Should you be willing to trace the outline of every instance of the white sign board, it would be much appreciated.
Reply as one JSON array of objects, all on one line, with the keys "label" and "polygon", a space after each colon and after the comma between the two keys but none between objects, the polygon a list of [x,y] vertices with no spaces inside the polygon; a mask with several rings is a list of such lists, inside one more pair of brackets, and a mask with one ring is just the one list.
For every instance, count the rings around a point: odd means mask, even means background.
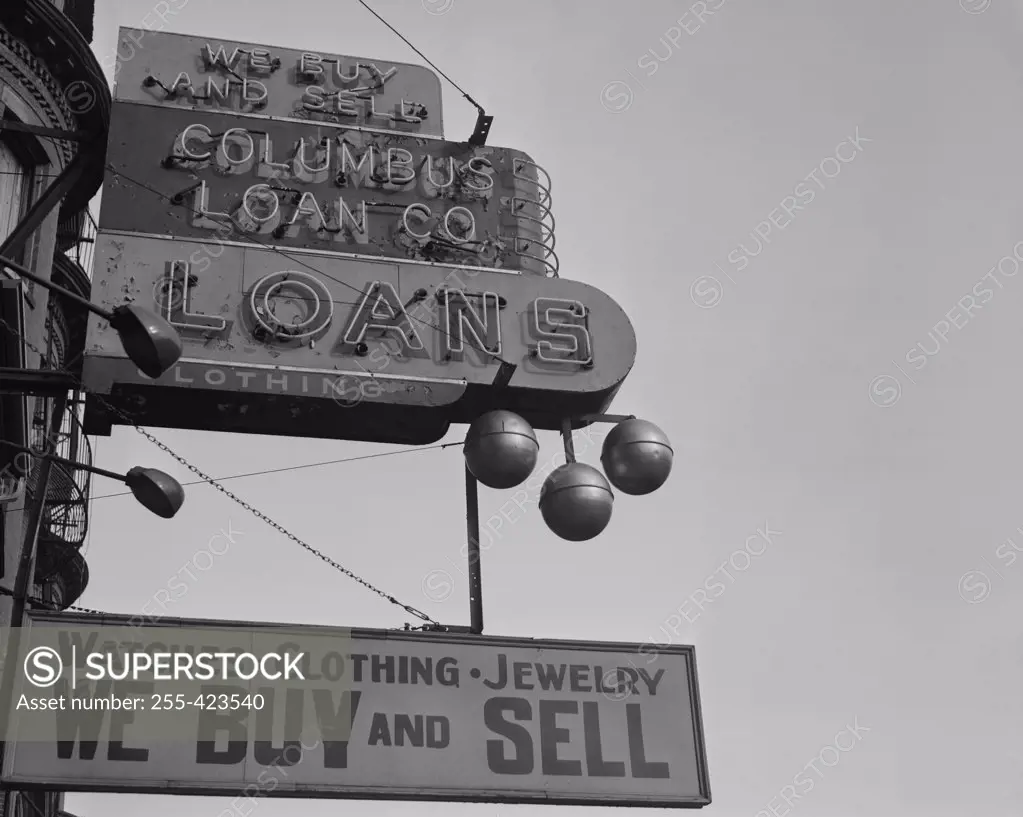
[{"label": "white sign board", "polygon": [[[343,629],[178,620],[131,624],[128,618],[34,613],[19,653],[15,703],[3,776],[14,784],[63,790],[214,795],[361,798],[680,807],[700,807],[711,803],[693,648],[502,638],[479,635]],[[266,667],[292,667],[291,679],[201,680],[181,676],[178,659],[198,665],[200,654],[251,654]],[[141,654],[168,654],[177,677],[144,675],[135,681],[100,679],[97,666],[117,675]],[[64,656],[57,680],[49,658]]]}]

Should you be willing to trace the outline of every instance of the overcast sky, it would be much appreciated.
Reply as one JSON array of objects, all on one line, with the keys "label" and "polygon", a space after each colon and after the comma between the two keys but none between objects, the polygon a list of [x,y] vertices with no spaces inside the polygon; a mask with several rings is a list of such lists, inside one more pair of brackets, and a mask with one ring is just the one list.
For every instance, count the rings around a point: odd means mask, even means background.
[{"label": "overcast sky", "polygon": [[[773,0],[706,0],[718,12],[702,20],[683,3],[660,0],[375,0],[375,8],[496,116],[489,143],[528,152],[552,174],[561,275],[596,285],[623,305],[638,332],[639,357],[613,408],[658,422],[676,447],[675,473],[659,494],[618,498],[610,528],[594,541],[572,545],[549,534],[535,507],[495,538],[483,561],[487,632],[502,635],[695,644],[698,658],[715,816],[752,817],[772,803],[814,761],[823,775],[790,812],[817,817],[1023,815],[1023,557],[1012,563],[1010,537],[1021,551],[1023,277],[1009,257],[1023,237],[1023,105],[1020,9],[1008,0]],[[109,481],[96,480],[88,556],[92,579],[80,605],[134,615],[228,524],[243,534],[169,611],[176,616],[398,628],[409,616],[330,569],[208,486],[189,487],[187,505],[173,522],[151,517]],[[231,490],[365,578],[445,623],[467,623],[461,453],[457,447],[231,481]],[[274,3],[258,0],[191,0],[169,23],[169,31],[414,63],[420,58],[353,0]],[[157,430],[158,437],[209,474],[225,476],[386,451],[368,444]],[[265,800],[258,816],[512,814],[542,807]],[[70,795],[66,807],[82,817],[218,817],[225,799]],[[119,471],[140,463],[195,478],[129,428],[98,440],[98,465]],[[98,0],[95,51],[108,56],[120,25],[140,26],[152,7],[150,0]],[[464,141],[472,130],[476,110],[445,85],[445,137]],[[831,768],[817,760],[839,732],[858,720],[862,739]],[[732,580],[701,612],[689,599],[730,558]],[[735,554],[766,525],[772,542],[750,560]],[[576,441],[582,461],[598,461],[600,433]],[[497,513],[508,494],[483,490],[482,519]],[[544,434],[541,464],[559,451],[556,435]]]}]

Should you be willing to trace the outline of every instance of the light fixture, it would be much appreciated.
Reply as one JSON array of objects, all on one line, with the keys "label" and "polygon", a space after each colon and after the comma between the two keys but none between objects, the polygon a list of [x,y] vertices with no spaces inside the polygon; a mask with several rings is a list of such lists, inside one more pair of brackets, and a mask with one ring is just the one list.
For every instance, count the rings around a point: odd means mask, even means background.
[{"label": "light fixture", "polygon": [[173,518],[184,502],[184,490],[180,483],[169,475],[156,469],[135,466],[124,475],[93,466],[68,460],[52,454],[43,454],[31,448],[18,445],[8,441],[0,440],[0,445],[8,446],[22,452],[60,464],[72,469],[83,470],[125,483],[139,502],[146,508],[156,515],[166,519]]},{"label": "light fixture", "polygon": [[182,354],[182,342],[176,330],[167,321],[148,310],[134,304],[125,304],[108,311],[96,306],[86,299],[37,275],[19,264],[7,259],[0,259],[0,264],[11,268],[21,276],[45,288],[59,293],[108,321],[119,337],[127,355],[142,373],[153,379],[158,378],[174,365]]}]

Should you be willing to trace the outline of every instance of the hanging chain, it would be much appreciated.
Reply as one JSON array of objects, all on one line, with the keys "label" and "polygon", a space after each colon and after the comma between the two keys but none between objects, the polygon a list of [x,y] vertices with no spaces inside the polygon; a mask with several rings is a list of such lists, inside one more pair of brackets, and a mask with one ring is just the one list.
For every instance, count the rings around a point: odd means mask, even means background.
[{"label": "hanging chain", "polygon": [[[439,623],[426,614],[376,587],[322,552],[313,547],[226,488],[214,479],[176,453],[165,444],[145,429],[137,424],[134,419],[96,393],[91,393],[105,408],[133,427],[136,431],[197,476],[256,517],[313,555],[370,591],[433,627],[443,627]],[[0,317],[0,324],[36,354],[42,354],[36,346]],[[68,607],[74,609],[92,613],[99,612],[82,608]]]}]

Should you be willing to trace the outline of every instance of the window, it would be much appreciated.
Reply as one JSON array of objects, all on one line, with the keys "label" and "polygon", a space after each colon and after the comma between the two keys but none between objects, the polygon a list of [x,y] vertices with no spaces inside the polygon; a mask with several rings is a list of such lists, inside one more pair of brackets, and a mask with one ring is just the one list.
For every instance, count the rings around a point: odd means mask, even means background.
[{"label": "window", "polygon": [[6,239],[13,230],[24,209],[26,172],[24,167],[9,145],[4,141],[0,141],[0,189],[0,242]]},{"label": "window", "polygon": [[[39,181],[43,178],[49,163],[48,155],[34,136],[16,131],[4,130],[0,132],[0,245],[11,235],[35,199]],[[37,229],[23,248],[11,256],[12,260],[31,268],[35,264],[40,235]],[[3,120],[20,121],[10,110],[2,110]]]},{"label": "window", "polygon": [[4,242],[13,231],[30,204],[32,189],[33,174],[31,166],[26,163],[23,156],[12,140],[0,138],[0,243]]}]

